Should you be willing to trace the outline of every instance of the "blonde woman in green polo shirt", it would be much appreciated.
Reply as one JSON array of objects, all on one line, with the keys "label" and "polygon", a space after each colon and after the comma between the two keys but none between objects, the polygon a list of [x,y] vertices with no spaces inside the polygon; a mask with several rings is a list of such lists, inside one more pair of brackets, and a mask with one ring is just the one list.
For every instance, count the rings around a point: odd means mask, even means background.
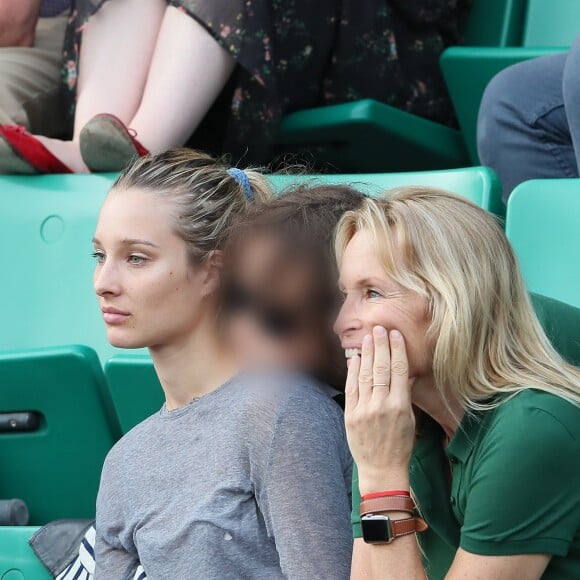
[{"label": "blonde woman in green polo shirt", "polygon": [[510,245],[493,217],[465,199],[432,188],[402,188],[345,215],[337,230],[336,247],[345,301],[335,326],[350,364],[346,393],[346,421],[350,447],[359,470],[353,492],[353,525],[356,536],[351,578],[411,580],[429,578],[504,580],[580,578],[580,371],[557,355],[536,318]]}]

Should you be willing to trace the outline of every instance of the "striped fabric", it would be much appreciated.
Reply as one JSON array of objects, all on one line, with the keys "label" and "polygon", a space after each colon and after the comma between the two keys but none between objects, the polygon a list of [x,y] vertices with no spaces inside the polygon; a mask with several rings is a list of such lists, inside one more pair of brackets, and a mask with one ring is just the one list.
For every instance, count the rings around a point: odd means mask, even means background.
[{"label": "striped fabric", "polygon": [[[94,550],[96,535],[96,531],[93,524],[87,531],[80,545],[78,557],[62,572],[54,580],[93,580],[95,569],[95,559]],[[132,580],[146,580],[147,576],[142,566],[139,565]]]}]

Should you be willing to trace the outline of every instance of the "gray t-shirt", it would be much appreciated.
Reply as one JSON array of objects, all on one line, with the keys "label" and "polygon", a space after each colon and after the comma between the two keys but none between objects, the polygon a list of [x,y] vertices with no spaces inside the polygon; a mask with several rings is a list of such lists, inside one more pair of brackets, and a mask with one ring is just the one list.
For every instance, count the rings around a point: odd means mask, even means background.
[{"label": "gray t-shirt", "polygon": [[241,375],[188,406],[169,412],[163,409],[128,432],[111,450],[104,465],[97,503],[96,580],[124,580],[132,577],[139,561],[150,580],[229,579],[349,579],[352,539],[350,524],[350,485],[352,461],[347,447],[342,412],[325,387],[302,375]]}]

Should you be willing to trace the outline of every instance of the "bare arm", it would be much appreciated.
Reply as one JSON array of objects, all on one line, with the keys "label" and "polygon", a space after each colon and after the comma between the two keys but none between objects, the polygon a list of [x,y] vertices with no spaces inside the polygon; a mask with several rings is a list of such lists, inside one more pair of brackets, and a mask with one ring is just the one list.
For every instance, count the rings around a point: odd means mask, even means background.
[{"label": "bare arm", "polygon": [[[381,546],[366,545],[362,539],[355,539],[351,580],[402,580],[425,579],[426,575],[422,568],[416,542],[413,537],[397,539],[393,544]],[[528,580],[540,579],[550,560],[549,556],[540,554],[505,556],[481,556],[459,549],[450,570],[446,576],[446,580],[520,580],[524,578]],[[404,546],[398,543],[402,540],[411,540]]]},{"label": "bare arm", "polygon": [[0,0],[0,47],[30,47],[34,45],[35,35],[35,31],[40,12],[41,0]]}]

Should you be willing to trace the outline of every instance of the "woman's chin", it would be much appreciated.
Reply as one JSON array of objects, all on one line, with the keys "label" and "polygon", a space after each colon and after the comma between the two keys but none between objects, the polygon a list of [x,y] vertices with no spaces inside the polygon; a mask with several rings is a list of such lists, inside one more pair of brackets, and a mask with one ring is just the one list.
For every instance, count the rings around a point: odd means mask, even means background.
[{"label": "woman's chin", "polygon": [[141,338],[141,340],[136,336],[131,336],[126,333],[120,332],[115,329],[110,329],[107,333],[107,339],[111,346],[118,348],[127,349],[137,349],[142,348],[147,346]]}]

